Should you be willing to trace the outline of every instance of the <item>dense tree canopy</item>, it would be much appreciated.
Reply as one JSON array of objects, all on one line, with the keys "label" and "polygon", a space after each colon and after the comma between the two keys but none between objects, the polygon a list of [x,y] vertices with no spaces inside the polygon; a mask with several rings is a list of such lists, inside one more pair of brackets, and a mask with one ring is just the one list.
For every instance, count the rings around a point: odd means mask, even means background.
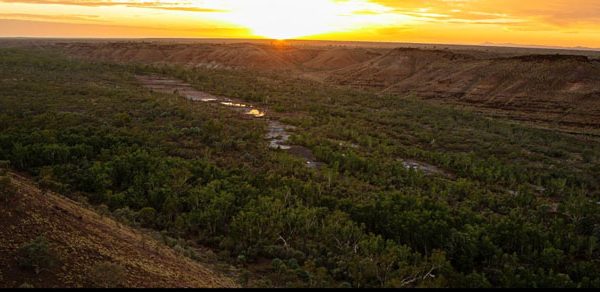
[{"label": "dense tree canopy", "polygon": [[[115,217],[127,218],[133,224],[168,232],[172,236],[193,240],[219,251],[225,260],[245,265],[250,273],[249,285],[265,286],[330,287],[600,287],[600,179],[600,144],[599,140],[528,127],[430,103],[410,97],[380,95],[277,76],[258,76],[251,72],[87,63],[40,51],[0,50],[0,160],[8,160],[12,168],[34,175],[41,185],[67,194],[85,196],[93,204],[106,204]],[[222,107],[201,103],[194,103],[174,95],[151,92],[135,82],[135,74],[161,74],[184,79],[203,91],[254,101],[272,110],[274,116],[298,128],[292,140],[311,149],[324,166],[318,169],[308,169],[301,160],[283,151],[269,151],[264,137],[265,121],[246,119]],[[436,175],[405,168],[406,158],[425,162],[444,170]]]}]

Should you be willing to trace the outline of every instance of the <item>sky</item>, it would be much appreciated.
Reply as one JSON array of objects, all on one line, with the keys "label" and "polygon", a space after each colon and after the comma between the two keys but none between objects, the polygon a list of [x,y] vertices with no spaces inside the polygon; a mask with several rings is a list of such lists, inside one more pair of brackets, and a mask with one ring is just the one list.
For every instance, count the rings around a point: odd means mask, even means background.
[{"label": "sky", "polygon": [[502,44],[600,48],[600,0],[431,0],[427,1],[407,0],[190,0],[184,1],[158,0],[0,0],[0,37],[144,38],[246,38],[301,39],[466,44]]}]

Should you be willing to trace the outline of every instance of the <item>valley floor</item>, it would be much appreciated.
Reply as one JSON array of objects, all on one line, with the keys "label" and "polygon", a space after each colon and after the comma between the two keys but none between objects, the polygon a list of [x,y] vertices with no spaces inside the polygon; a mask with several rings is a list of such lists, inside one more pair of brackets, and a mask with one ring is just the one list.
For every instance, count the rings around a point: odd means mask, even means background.
[{"label": "valley floor", "polygon": [[[235,70],[157,63],[125,64],[108,60],[76,58],[54,49],[0,49],[0,166],[28,176],[31,180],[12,174],[9,181],[0,171],[0,260],[9,264],[0,267],[2,286],[91,286],[108,279],[120,279],[120,286],[191,287],[238,286],[261,287],[600,287],[600,144],[597,139],[500,119],[421,99],[411,94],[388,94],[312,81],[258,70]],[[516,66],[524,70],[536,60],[504,59],[509,69]],[[395,50],[386,56],[399,61],[404,54],[431,54],[413,50]],[[100,213],[93,212],[55,192],[88,203]],[[217,258],[229,267],[212,268],[204,258]],[[454,55],[435,51],[439,58],[457,62]],[[582,68],[592,72],[596,65],[586,59]],[[578,89],[582,96],[596,89],[590,85]],[[213,257],[193,247],[204,246],[215,252]],[[68,45],[72,50],[88,51],[88,45]],[[126,225],[152,230],[155,238]],[[554,67],[552,61],[542,61],[538,68]],[[303,147],[296,151],[272,144]],[[116,46],[129,51],[134,43]],[[307,161],[320,162],[314,168]],[[528,85],[516,89],[528,91]]]}]

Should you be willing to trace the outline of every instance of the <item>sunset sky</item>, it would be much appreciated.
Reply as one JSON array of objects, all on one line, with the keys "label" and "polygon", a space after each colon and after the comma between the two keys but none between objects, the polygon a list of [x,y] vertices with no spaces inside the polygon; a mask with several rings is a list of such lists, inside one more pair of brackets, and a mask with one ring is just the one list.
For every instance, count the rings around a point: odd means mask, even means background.
[{"label": "sunset sky", "polygon": [[600,48],[600,0],[434,0],[428,1],[406,0],[189,0],[185,1],[159,0],[0,0],[0,36],[61,37],[132,37],[255,38],[340,40],[475,44],[493,43],[498,44],[541,45],[572,47],[579,46]]}]

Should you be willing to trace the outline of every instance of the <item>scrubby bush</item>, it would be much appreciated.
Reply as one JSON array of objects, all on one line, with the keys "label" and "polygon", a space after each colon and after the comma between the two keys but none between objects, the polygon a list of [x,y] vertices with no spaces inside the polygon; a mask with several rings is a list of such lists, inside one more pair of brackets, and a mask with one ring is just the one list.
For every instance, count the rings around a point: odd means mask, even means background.
[{"label": "scrubby bush", "polygon": [[66,185],[51,179],[43,178],[38,180],[38,184],[40,188],[46,192],[54,192],[63,193],[67,191],[67,187]]},{"label": "scrubby bush", "polygon": [[96,208],[99,215],[100,214],[102,216],[106,216],[110,215],[110,211],[109,207],[104,204],[101,204]]},{"label": "scrubby bush", "polygon": [[141,226],[146,227],[151,227],[153,226],[156,219],[156,217],[157,213],[155,209],[150,207],[145,207],[147,208],[142,208],[137,214],[137,219]]},{"label": "scrubby bush", "polygon": [[113,125],[117,127],[122,127],[128,125],[131,121],[131,120],[130,116],[126,113],[118,113],[113,116]]},{"label": "scrubby bush", "polygon": [[33,271],[38,274],[45,270],[53,267],[56,263],[56,259],[55,257],[50,249],[48,241],[41,235],[34,240],[26,244],[20,248],[19,253],[19,266],[25,269]]},{"label": "scrubby bush", "polygon": [[125,276],[125,269],[121,266],[117,264],[108,262],[102,262],[94,265],[90,272],[90,280],[93,286],[97,288],[116,288],[121,286],[124,284]]},{"label": "scrubby bush", "polygon": [[23,289],[31,289],[35,288],[35,286],[29,283],[25,282],[18,287],[18,288]]},{"label": "scrubby bush", "polygon": [[12,182],[10,177],[6,176],[0,176],[0,201],[4,202],[5,203],[9,202],[11,198],[13,198],[16,193],[16,191],[15,187]]},{"label": "scrubby bush", "polygon": [[130,224],[135,221],[134,220],[136,216],[135,212],[126,206],[125,208],[118,209],[113,212],[113,216],[120,222],[126,224]]},{"label": "scrubby bush", "polygon": [[7,171],[10,163],[8,161],[0,160],[0,176],[3,176],[7,174]]},{"label": "scrubby bush", "polygon": [[180,245],[176,245],[173,249],[178,255],[185,255],[186,251],[186,249]]}]

